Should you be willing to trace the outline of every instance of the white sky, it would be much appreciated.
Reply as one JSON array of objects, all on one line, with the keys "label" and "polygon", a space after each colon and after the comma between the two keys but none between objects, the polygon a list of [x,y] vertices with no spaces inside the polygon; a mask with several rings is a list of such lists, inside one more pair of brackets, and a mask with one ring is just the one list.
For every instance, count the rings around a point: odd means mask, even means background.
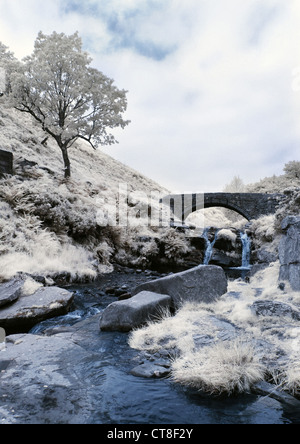
[{"label": "white sky", "polygon": [[128,90],[128,109],[126,117],[133,122],[118,134],[119,145],[104,148],[106,152],[174,191],[219,191],[238,174],[247,184],[274,174],[281,174],[285,163],[291,160],[300,160],[300,0],[76,0],[0,0],[1,9],[0,24],[0,40],[20,58],[32,53],[34,41],[39,31],[50,34],[54,31],[71,34],[78,30],[85,48],[94,57],[93,66],[114,79],[118,88]]}]

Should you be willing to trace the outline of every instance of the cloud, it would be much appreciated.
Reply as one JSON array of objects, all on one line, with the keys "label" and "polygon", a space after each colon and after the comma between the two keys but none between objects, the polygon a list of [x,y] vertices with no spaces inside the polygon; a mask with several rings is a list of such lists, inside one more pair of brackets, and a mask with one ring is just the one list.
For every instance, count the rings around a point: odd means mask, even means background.
[{"label": "cloud", "polygon": [[109,2],[92,0],[84,2],[77,0],[64,3],[63,10],[65,14],[74,13],[86,18],[95,17],[105,25],[109,41],[108,50],[113,51],[124,49],[130,49],[140,55],[160,61],[164,59],[176,49],[178,42],[178,30],[174,33],[178,21],[177,16],[169,14],[170,10],[170,0],[159,1],[155,0],[148,0],[147,2],[114,0]]},{"label": "cloud", "polygon": [[113,0],[109,2],[102,0],[53,0],[44,4],[37,0],[3,0],[3,11],[0,21],[0,39],[21,58],[31,52],[34,40],[39,30],[50,34],[53,30],[70,34],[78,30],[83,39],[84,46],[93,56],[95,66],[115,80],[117,86],[129,90],[127,117],[133,121],[123,132],[117,132],[120,144],[104,150],[171,189],[179,190],[218,191],[237,174],[247,182],[253,182],[263,177],[281,173],[285,162],[299,159],[300,115],[300,92],[293,88],[293,73],[300,64],[299,44],[300,40],[300,8],[297,0],[243,0],[188,0],[184,2],[177,0]]}]

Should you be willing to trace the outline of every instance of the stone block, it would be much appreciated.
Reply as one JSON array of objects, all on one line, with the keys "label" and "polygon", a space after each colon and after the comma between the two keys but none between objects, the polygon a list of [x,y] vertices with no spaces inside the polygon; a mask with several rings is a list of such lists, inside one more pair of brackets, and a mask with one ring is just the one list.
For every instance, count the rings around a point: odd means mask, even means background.
[{"label": "stone block", "polygon": [[100,319],[100,329],[104,331],[122,331],[127,332],[144,324],[148,321],[157,317],[162,309],[171,307],[171,298],[167,295],[158,294],[147,291],[143,291],[130,299],[114,302],[107,307],[103,312]]}]

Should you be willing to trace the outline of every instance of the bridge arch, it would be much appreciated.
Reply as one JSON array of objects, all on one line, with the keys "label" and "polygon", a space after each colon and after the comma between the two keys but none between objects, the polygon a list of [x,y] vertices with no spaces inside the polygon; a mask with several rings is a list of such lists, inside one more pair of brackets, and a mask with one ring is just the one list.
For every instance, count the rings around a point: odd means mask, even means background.
[{"label": "bridge arch", "polygon": [[170,206],[172,214],[184,224],[186,218],[192,213],[202,209],[216,207],[222,207],[236,212],[248,220],[255,219],[265,215],[274,214],[279,206],[280,202],[285,196],[280,194],[248,193],[189,193],[185,194],[172,194],[162,199],[162,203]]},{"label": "bridge arch", "polygon": [[[236,212],[249,221],[251,220],[251,216],[247,212],[233,204],[228,203],[212,202],[207,202],[209,203],[204,203],[204,205],[203,209],[218,207],[225,208]],[[185,209],[182,214],[182,220],[185,220],[188,216],[196,211],[193,207],[188,207],[190,208]]]}]

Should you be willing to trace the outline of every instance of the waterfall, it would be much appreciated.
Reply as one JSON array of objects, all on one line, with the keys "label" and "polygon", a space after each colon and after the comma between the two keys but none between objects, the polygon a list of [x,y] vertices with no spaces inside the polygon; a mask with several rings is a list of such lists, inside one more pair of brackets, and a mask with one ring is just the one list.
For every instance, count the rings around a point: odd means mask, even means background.
[{"label": "waterfall", "polygon": [[[242,245],[242,262],[240,266],[230,267],[224,267],[228,270],[232,270],[232,271],[236,270],[240,272],[243,278],[243,273],[247,273],[251,268],[250,262],[251,256],[251,238],[244,232],[240,230],[240,238]],[[220,229],[216,229],[213,240],[212,237],[213,233],[211,228],[209,227],[203,231],[202,237],[205,239],[206,245],[203,263],[203,265],[209,265],[213,254],[213,249],[215,244],[217,240]]]},{"label": "waterfall", "polygon": [[242,268],[250,268],[250,264],[251,248],[251,240],[246,233],[241,232],[240,234],[241,238],[242,246],[243,246],[242,253]]},{"label": "waterfall", "polygon": [[208,266],[211,259],[214,245],[218,237],[218,234],[219,230],[216,231],[215,236],[212,242],[210,241],[208,236],[209,228],[205,228],[204,233],[203,231],[203,236],[206,241],[206,249],[203,264]]}]

